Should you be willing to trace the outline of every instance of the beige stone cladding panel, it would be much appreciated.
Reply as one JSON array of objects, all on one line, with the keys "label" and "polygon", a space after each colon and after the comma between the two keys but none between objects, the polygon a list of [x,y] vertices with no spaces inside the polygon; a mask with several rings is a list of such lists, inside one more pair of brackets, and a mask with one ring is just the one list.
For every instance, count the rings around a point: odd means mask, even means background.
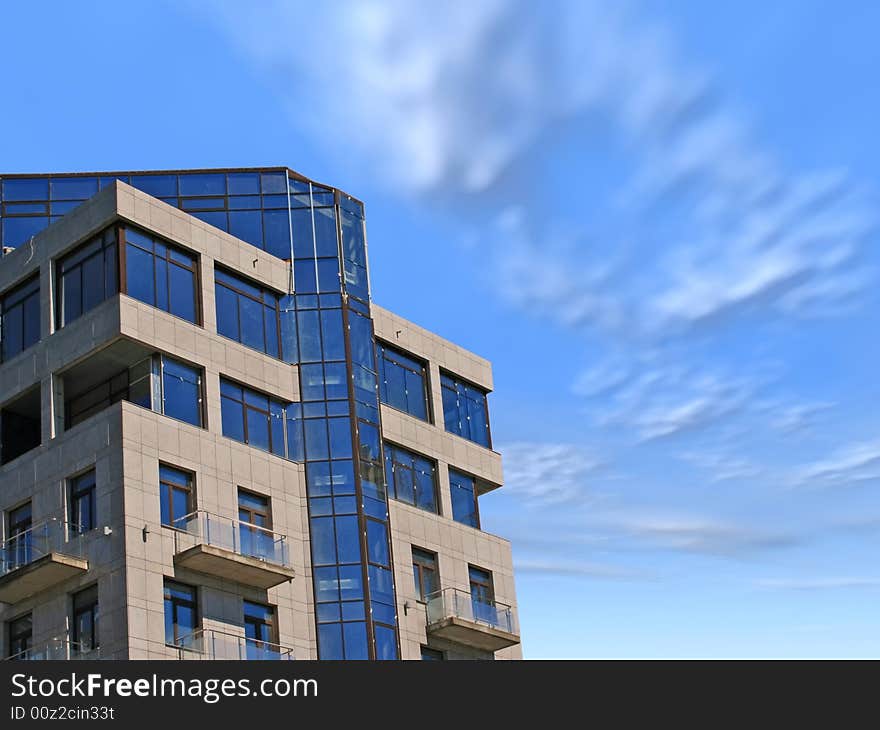
[{"label": "beige stone cladding panel", "polygon": [[[173,658],[178,654],[164,645],[163,579],[167,577],[197,587],[202,627],[242,635],[242,599],[247,599],[276,606],[279,626],[279,641],[301,659],[315,658],[315,645],[303,465],[285,460],[214,433],[174,421],[124,402],[123,409],[127,549],[130,623],[132,627],[132,658]],[[286,535],[295,578],[290,582],[262,591],[174,566],[175,531],[160,524],[158,474],[160,462],[195,474],[196,507],[225,519],[237,519],[237,489],[241,487],[270,497],[274,532]],[[142,539],[145,526],[148,532],[146,542]]]},{"label": "beige stone cladding panel", "polygon": [[[496,600],[511,606],[516,617],[515,587],[510,543],[504,539],[392,500],[390,506],[393,552],[401,633],[402,657],[406,659],[419,659],[420,646],[427,643],[425,627],[425,606],[416,598],[412,567],[412,546],[437,553],[441,588],[452,587],[469,592],[468,566],[473,565],[492,572]],[[496,652],[495,658],[519,658],[522,654],[518,646]],[[404,612],[404,604],[409,604],[409,609]]]},{"label": "beige stone cladding panel", "polygon": [[[503,472],[501,455],[458,436],[446,432],[419,419],[385,405],[381,405],[381,413],[383,438],[391,442],[427,456],[439,462],[472,475],[487,483],[482,489],[500,486],[503,482]],[[441,488],[445,469],[441,468]]]},{"label": "beige stone cladding panel", "polygon": [[[121,410],[118,405],[95,415],[48,443],[25,454],[0,468],[0,508],[4,513],[30,499],[34,525],[50,518],[68,521],[68,491],[70,478],[94,469],[96,478],[96,528],[82,536],[82,550],[89,563],[89,571],[12,605],[0,605],[0,620],[8,621],[31,612],[33,617],[33,644],[36,648],[54,637],[69,637],[73,593],[97,583],[101,616],[100,634],[102,658],[125,658],[127,651],[127,616],[125,608],[125,577],[123,513],[121,426]],[[5,656],[7,636],[4,631],[0,641]]]},{"label": "beige stone cladding panel", "polygon": [[457,375],[489,391],[493,390],[493,381],[491,365],[489,361],[385,309],[374,304],[371,309],[376,334],[378,338],[415,355]]}]

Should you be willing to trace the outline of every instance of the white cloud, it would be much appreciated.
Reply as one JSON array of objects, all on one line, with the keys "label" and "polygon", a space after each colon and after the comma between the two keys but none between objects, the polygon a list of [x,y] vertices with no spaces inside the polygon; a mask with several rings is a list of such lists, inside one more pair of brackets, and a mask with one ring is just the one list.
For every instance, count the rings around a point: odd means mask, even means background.
[{"label": "white cloud", "polygon": [[835,590],[844,589],[875,589],[880,588],[880,577],[836,576],[823,578],[798,578],[766,579],[757,581],[757,585],[762,588],[778,590],[805,591]]},{"label": "white cloud", "polygon": [[511,495],[524,501],[545,504],[554,504],[586,501],[588,497],[591,479],[603,466],[601,461],[587,455],[582,447],[565,444],[518,442],[500,446],[499,451],[504,455],[505,473],[505,489]]},{"label": "white cloud", "polygon": [[791,480],[791,485],[823,488],[853,486],[870,482],[880,482],[880,439],[854,443],[840,448],[829,456],[812,462],[796,470]]}]

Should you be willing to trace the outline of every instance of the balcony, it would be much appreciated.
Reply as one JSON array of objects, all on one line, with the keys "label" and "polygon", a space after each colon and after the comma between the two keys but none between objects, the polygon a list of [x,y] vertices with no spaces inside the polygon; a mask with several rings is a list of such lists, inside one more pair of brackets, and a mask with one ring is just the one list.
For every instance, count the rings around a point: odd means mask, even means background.
[{"label": "balcony", "polygon": [[12,604],[52,587],[88,570],[88,562],[83,553],[82,539],[77,526],[59,519],[50,519],[38,524],[23,532],[8,538],[0,544],[0,602]]},{"label": "balcony", "polygon": [[66,637],[56,637],[6,658],[9,660],[35,660],[39,661],[52,660],[60,661],[73,660],[91,660],[100,659],[100,647],[88,649],[70,640]]},{"label": "balcony", "polygon": [[294,571],[290,562],[288,541],[286,537],[254,525],[223,517],[202,510],[198,510],[175,521],[175,565],[260,589],[267,589],[293,579]]},{"label": "balcony", "polygon": [[487,651],[495,651],[520,643],[519,632],[511,607],[497,602],[489,603],[477,600],[468,592],[453,588],[445,588],[429,596],[426,610],[428,635]]},{"label": "balcony", "polygon": [[180,639],[175,646],[178,650],[178,659],[185,660],[245,660],[268,661],[288,661],[294,659],[293,650],[278,644],[254,640],[238,634],[210,629],[200,629]]}]

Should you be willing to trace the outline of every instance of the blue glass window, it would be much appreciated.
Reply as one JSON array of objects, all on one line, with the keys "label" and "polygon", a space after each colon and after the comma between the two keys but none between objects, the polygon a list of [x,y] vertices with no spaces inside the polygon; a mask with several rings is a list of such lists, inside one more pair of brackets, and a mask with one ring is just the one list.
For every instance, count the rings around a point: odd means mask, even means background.
[{"label": "blue glass window", "polygon": [[117,246],[115,229],[108,229],[59,260],[56,268],[57,290],[57,322],[59,327],[68,324],[118,292]]},{"label": "blue glass window", "polygon": [[49,199],[49,183],[48,178],[21,178],[17,179],[4,179],[2,182],[2,197],[4,201],[22,201],[45,200]]},{"label": "blue glass window", "polygon": [[215,290],[218,333],[278,359],[281,355],[279,342],[280,334],[279,300],[280,296],[271,291],[218,268],[215,272]]},{"label": "blue glass window", "polygon": [[285,456],[284,422],[285,418],[285,404],[258,392],[221,378],[221,415],[223,435],[272,453]]},{"label": "blue glass window", "polygon": [[191,514],[195,508],[193,488],[193,474],[160,463],[159,471],[160,505],[161,524],[172,527],[183,527],[184,518]]},{"label": "blue glass window", "polygon": [[202,423],[202,399],[201,370],[164,356],[161,358],[162,368],[162,414],[201,427]]},{"label": "blue glass window", "polygon": [[0,299],[0,361],[6,361],[38,342],[40,338],[40,329],[39,276],[37,275],[4,294]]},{"label": "blue glass window", "polygon": [[428,381],[426,364],[396,349],[379,342],[377,346],[378,354],[379,384],[381,402],[386,404],[423,420],[428,421]]},{"label": "blue glass window", "polygon": [[453,519],[458,522],[479,529],[479,520],[475,482],[473,478],[449,468],[449,479],[450,483]]},{"label": "blue glass window", "polygon": [[63,201],[83,201],[88,199],[98,193],[98,182],[97,178],[91,177],[83,177],[75,176],[73,177],[56,177],[51,179],[50,184],[51,199]]},{"label": "blue glass window", "polygon": [[491,447],[486,392],[461,380],[441,372],[441,385],[445,427],[447,431],[458,435],[487,447]]},{"label": "blue glass window", "polygon": [[196,271],[197,263],[196,256],[135,229],[129,227],[124,229],[126,258],[125,267],[125,293],[143,302],[196,324],[198,311],[197,300]]},{"label": "blue glass window", "polygon": [[173,581],[166,579],[164,583],[164,608],[165,642],[169,645],[181,647],[191,646],[195,638],[194,633],[198,627],[198,614],[195,588]]},{"label": "blue glass window", "polygon": [[437,497],[436,466],[434,462],[418,454],[385,442],[385,473],[390,495],[398,500],[435,514],[439,514],[439,501]]},{"label": "blue glass window", "polygon": [[69,512],[72,531],[82,533],[92,530],[97,526],[96,509],[96,474],[94,468],[88,472],[70,480],[69,491]]}]

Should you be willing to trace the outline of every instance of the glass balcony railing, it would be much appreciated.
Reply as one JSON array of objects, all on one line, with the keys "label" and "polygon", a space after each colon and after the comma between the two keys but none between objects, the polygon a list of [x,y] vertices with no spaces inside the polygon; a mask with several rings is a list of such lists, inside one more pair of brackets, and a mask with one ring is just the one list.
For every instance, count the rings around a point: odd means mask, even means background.
[{"label": "glass balcony railing", "polygon": [[203,510],[199,510],[178,519],[173,525],[179,530],[176,536],[176,551],[180,552],[198,544],[205,544],[228,550],[240,555],[254,558],[285,567],[291,567],[287,537],[258,526],[233,519],[222,517]]},{"label": "glass balcony railing", "polygon": [[52,660],[87,660],[100,659],[100,648],[89,649],[70,640],[66,637],[54,637],[49,640],[28,648],[11,656],[7,657],[8,660],[35,660],[39,661]]},{"label": "glass balcony railing", "polygon": [[428,625],[450,618],[457,618],[483,625],[512,634],[519,635],[514,614],[510,606],[494,601],[489,602],[475,598],[469,592],[454,588],[444,588],[428,596],[426,610]]},{"label": "glass balcony railing", "polygon": [[11,536],[0,543],[0,577],[26,566],[52,553],[58,553],[79,558],[83,557],[83,545],[79,527],[63,520],[52,518],[33,526],[27,530]]},{"label": "glass balcony railing", "polygon": [[294,659],[293,650],[278,644],[253,639],[240,635],[213,629],[200,629],[179,639],[173,645],[178,649],[179,659],[188,660],[245,660],[268,661],[288,661]]}]

